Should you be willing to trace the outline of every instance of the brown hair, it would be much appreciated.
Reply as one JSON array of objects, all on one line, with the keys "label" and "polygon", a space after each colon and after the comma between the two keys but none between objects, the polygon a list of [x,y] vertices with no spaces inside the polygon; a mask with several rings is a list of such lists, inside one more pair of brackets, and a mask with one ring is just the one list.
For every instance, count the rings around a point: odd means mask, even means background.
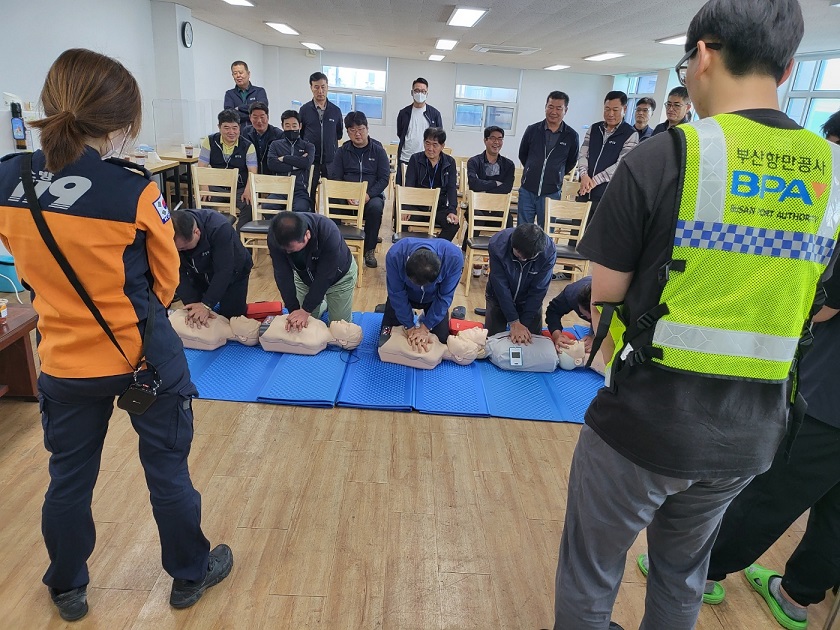
[{"label": "brown hair", "polygon": [[142,121],[142,103],[140,89],[132,74],[119,62],[107,56],[85,49],[70,49],[61,54],[49,69],[41,94],[41,100],[46,118],[32,122],[31,126],[41,129],[40,141],[46,158],[46,169],[57,172],[79,159],[83,153],[87,139],[105,139],[111,132],[126,129],[130,137],[137,137]]}]

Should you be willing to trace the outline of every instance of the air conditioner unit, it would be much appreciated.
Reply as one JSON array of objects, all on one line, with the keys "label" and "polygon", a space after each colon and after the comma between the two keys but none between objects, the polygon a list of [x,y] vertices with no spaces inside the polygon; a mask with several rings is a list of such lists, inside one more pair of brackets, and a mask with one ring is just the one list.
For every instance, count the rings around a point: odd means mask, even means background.
[{"label": "air conditioner unit", "polygon": [[484,54],[497,54],[519,56],[529,55],[538,52],[541,48],[520,47],[499,45],[483,44],[476,44],[469,50]]}]

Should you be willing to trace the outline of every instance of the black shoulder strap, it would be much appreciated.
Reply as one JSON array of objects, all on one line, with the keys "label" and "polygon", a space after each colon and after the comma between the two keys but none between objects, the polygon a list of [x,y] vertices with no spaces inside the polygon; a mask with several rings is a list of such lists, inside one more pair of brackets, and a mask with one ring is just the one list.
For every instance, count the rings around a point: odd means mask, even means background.
[{"label": "black shoulder strap", "polygon": [[[32,153],[27,153],[21,163],[21,178],[33,218],[44,241],[69,281],[108,337],[132,369],[137,372],[144,359],[135,367],[125,354],[99,310],[83,286],[57,243],[46,222],[35,189],[32,173]],[[152,333],[154,317],[151,286],[149,292],[149,309],[143,342],[146,347]]]}]

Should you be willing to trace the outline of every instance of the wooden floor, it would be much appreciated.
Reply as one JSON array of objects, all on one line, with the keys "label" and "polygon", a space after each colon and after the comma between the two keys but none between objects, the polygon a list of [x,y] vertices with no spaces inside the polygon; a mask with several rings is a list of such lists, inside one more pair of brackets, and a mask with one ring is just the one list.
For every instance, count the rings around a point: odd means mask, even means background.
[{"label": "wooden floor", "polygon": [[[193,480],[203,497],[203,528],[213,544],[226,541],[233,548],[235,563],[232,575],[191,609],[177,612],[167,604],[171,581],[160,566],[160,549],[137,452],[137,439],[125,414],[118,410],[112,418],[93,506],[99,540],[90,562],[89,615],[72,628],[137,629],[196,628],[347,629],[538,629],[552,626],[553,579],[564,514],[569,465],[579,432],[578,425],[337,409],[328,410],[196,400],[195,435],[190,463]],[[40,506],[49,479],[37,405],[1,399],[0,414],[0,628],[19,629],[64,627],[40,580],[48,562],[40,534]],[[704,606],[697,629],[753,630],[778,627],[763,603],[739,575],[727,579],[727,601],[718,607]],[[646,547],[642,536],[632,549],[613,617],[628,630],[637,628],[643,612],[645,585],[633,558]],[[364,287],[356,293],[355,308],[368,311],[384,299],[384,253],[380,252],[378,270],[364,269]],[[250,299],[276,299],[269,261],[263,254],[252,276]],[[767,564],[779,570],[801,537],[804,517],[763,558]],[[453,304],[483,305],[483,277],[465,301],[461,286]],[[820,629],[829,607],[828,601],[811,609],[812,628]],[[549,298],[563,285],[553,281]]]}]

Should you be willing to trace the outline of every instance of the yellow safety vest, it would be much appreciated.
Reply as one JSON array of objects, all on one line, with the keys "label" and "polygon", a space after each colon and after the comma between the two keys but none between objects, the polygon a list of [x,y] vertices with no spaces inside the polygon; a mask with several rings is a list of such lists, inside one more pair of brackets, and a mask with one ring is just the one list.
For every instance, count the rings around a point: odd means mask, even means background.
[{"label": "yellow safety vest", "polygon": [[[833,253],[840,229],[840,148],[803,129],[789,130],[769,127],[734,114],[725,114],[680,126],[686,142],[686,170],[682,181],[671,262],[667,269],[660,305],[642,326],[629,321],[617,351],[623,359],[639,351],[638,330],[653,325],[647,353],[642,360],[648,359],[669,369],[715,377],[783,383],[788,377],[814,300],[817,284]],[[614,326],[622,328],[624,323],[616,320]]]}]

